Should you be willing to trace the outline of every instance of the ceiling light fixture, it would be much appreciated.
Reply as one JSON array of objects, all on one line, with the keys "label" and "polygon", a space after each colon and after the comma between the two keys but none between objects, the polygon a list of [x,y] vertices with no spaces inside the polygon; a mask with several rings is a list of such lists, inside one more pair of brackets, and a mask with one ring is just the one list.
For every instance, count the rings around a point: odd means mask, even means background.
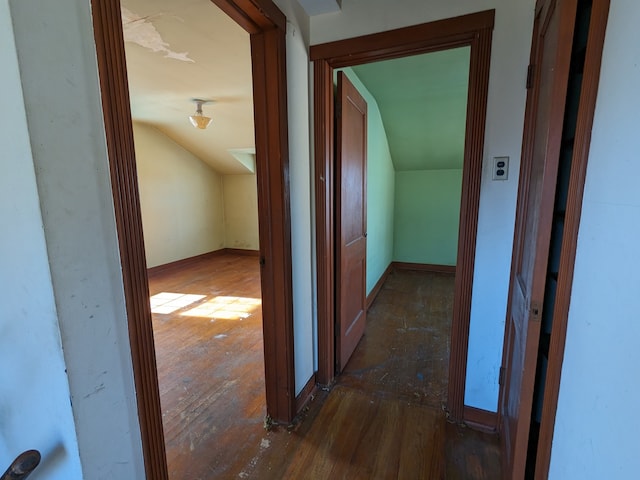
[{"label": "ceiling light fixture", "polygon": [[208,103],[212,103],[212,100],[193,99],[197,106],[196,111],[193,115],[189,116],[189,120],[193,126],[199,129],[205,129],[212,123],[212,118],[204,115],[202,109],[202,105]]}]

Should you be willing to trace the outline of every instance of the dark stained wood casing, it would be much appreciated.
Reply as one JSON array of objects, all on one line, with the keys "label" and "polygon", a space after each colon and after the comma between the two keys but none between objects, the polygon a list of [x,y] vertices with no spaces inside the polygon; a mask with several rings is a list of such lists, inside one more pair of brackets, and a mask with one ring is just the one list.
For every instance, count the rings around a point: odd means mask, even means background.
[{"label": "dark stained wood casing", "polygon": [[539,439],[535,470],[536,478],[543,479],[548,477],[551,455],[551,451],[559,392],[562,366],[565,346],[578,234],[593,122],[600,76],[602,55],[610,4],[610,0],[594,0],[592,8],[582,85],[578,114],[571,171],[565,216],[565,223],[560,258],[560,262],[551,336]]},{"label": "dark stained wood casing", "polygon": [[130,343],[146,476],[150,478],[162,480],[168,478],[163,432],[148,287],[136,166],[121,17],[119,0],[91,0],[104,119],[117,232],[120,251]]},{"label": "dark stained wood casing", "polygon": [[[214,0],[216,4],[251,34],[260,235],[261,253],[264,264],[262,271],[267,409],[271,417],[278,421],[289,422],[295,414],[293,359],[293,330],[289,201],[285,39],[286,19],[271,0]],[[100,81],[116,221],[120,251],[133,366],[146,475],[150,480],[167,479],[166,455],[164,446],[148,291],[147,276],[137,180],[124,48],[119,0],[91,0]]]},{"label": "dark stained wood casing", "polygon": [[504,381],[501,387],[499,409],[501,420],[501,433],[504,465],[503,470],[509,478],[524,478],[531,418],[538,346],[540,337],[542,301],[544,297],[558,168],[560,154],[577,4],[577,0],[539,0],[536,6],[530,62],[533,81],[527,95],[513,250],[503,354]]},{"label": "dark stained wood casing", "polygon": [[293,313],[289,181],[286,86],[285,31],[277,28],[251,35],[252,66],[253,76],[258,196],[259,230],[262,269],[263,327],[264,334],[267,411],[274,420],[287,423],[295,417],[295,385],[294,370]]},{"label": "dark stained wood casing", "polygon": [[459,17],[311,47],[311,58],[314,62],[314,113],[316,176],[316,226],[318,330],[318,383],[330,384],[334,381],[335,275],[335,220],[333,216],[335,200],[333,153],[333,69],[353,65],[464,46],[471,46],[470,74],[458,250],[455,301],[452,329],[448,409],[452,418],[463,421],[464,395],[473,274],[484,139],[492,34],[495,12],[491,10]]},{"label": "dark stained wood casing", "polygon": [[456,274],[456,266],[445,265],[425,264],[418,263],[400,262],[392,262],[393,269],[421,271],[443,273]]},{"label": "dark stained wood casing", "polygon": [[322,385],[329,385],[334,382],[335,370],[335,301],[334,276],[335,254],[334,242],[335,238],[335,198],[333,150],[334,140],[333,118],[334,114],[333,89],[333,70],[326,61],[315,61],[314,66],[314,86],[315,180],[316,240],[317,297],[318,361],[317,382]]}]

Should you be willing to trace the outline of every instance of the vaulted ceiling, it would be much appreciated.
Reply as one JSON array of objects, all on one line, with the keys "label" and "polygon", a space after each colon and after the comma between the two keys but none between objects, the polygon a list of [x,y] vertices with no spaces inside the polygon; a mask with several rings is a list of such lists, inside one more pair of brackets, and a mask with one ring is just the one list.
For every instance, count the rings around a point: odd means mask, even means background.
[{"label": "vaulted ceiling", "polygon": [[[122,0],[122,10],[132,115],[133,119],[153,126],[223,174],[250,173],[253,169],[249,152],[254,146],[252,87],[249,35],[209,0]],[[203,106],[204,114],[213,118],[212,124],[205,130],[196,129],[190,124],[188,116],[194,113],[196,107],[192,98],[212,99],[215,103]],[[240,161],[232,153],[240,154]]]},{"label": "vaulted ceiling", "polygon": [[462,168],[465,134],[470,51],[468,47],[464,47],[357,66],[352,69],[376,100],[382,117],[395,169],[399,171],[410,170],[447,169]]},{"label": "vaulted ceiling", "polygon": [[[223,174],[252,173],[255,168],[251,65],[249,35],[209,0],[121,0],[132,114],[133,120],[151,125]],[[469,62],[469,48],[460,48],[357,66],[352,68],[377,101],[385,127],[396,170],[461,168],[465,125]],[[204,106],[204,114],[213,117],[213,122],[205,131],[194,128],[187,117],[195,112],[194,98],[211,99],[215,102]],[[335,0],[302,0],[302,4],[311,13],[315,8],[324,11],[338,10],[340,4]]]}]

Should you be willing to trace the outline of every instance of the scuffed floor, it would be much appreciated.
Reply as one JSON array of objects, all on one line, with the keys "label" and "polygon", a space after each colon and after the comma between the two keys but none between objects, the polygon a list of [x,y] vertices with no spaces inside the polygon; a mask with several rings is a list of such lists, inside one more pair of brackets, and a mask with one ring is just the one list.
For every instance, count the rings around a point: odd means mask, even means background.
[{"label": "scuffed floor", "polygon": [[294,424],[265,429],[264,369],[262,357],[261,316],[259,306],[259,269],[256,258],[227,255],[212,258],[179,271],[169,272],[151,280],[151,293],[183,293],[194,297],[160,297],[157,302],[162,313],[154,314],[154,322],[168,462],[171,480],[197,480],[242,478],[261,479],[462,479],[500,479],[500,457],[497,437],[446,422],[442,404],[446,402],[450,329],[453,301],[454,279],[453,275],[406,271],[392,272],[369,311],[365,335],[331,391],[320,390]]}]

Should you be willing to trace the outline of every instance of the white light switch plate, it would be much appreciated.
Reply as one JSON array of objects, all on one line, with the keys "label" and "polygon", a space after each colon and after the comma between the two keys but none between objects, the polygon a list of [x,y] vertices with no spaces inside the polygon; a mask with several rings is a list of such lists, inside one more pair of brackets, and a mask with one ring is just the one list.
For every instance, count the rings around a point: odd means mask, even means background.
[{"label": "white light switch plate", "polygon": [[493,167],[492,180],[508,180],[509,164],[509,156],[504,156],[502,157],[493,157]]}]

